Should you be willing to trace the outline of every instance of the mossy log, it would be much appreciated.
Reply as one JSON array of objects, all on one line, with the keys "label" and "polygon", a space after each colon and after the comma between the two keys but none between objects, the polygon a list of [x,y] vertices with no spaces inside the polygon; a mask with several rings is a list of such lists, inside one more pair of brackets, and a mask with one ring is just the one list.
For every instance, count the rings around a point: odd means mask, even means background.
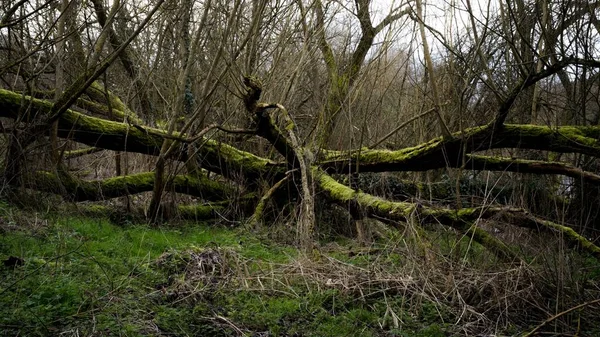
[{"label": "mossy log", "polygon": [[99,152],[103,151],[105,149],[92,147],[88,147],[86,148],[77,149],[75,150],[65,151],[63,155],[63,158],[68,159],[72,159]]},{"label": "mossy log", "polygon": [[333,201],[351,209],[356,209],[356,211],[367,215],[375,215],[383,218],[400,221],[406,221],[414,213],[418,214],[418,218],[425,222],[438,222],[459,229],[465,229],[464,225],[469,223],[477,219],[490,217],[505,208],[484,207],[461,209],[457,210],[442,208],[430,208],[413,202],[391,201],[365,193],[360,191],[356,191],[349,187],[340,183],[334,179],[328,174],[318,168],[314,167],[312,172],[315,176],[315,181],[319,187],[329,200]]},{"label": "mossy log", "polygon": [[[197,205],[178,205],[170,212],[175,212],[172,216],[184,219],[197,221],[216,220],[220,219],[224,215],[228,215],[227,211],[230,207],[230,202],[217,202]],[[134,209],[127,211],[122,208],[94,203],[95,204],[78,204],[74,210],[87,216],[98,217],[104,217],[108,216],[111,220],[117,223],[122,223],[123,220],[132,222],[143,221],[144,217],[144,210],[140,208]]]},{"label": "mossy log", "polygon": [[[465,157],[471,168],[479,170],[516,170],[520,172],[562,174],[598,183],[598,176],[561,163],[552,163],[480,156],[470,156],[472,152],[485,151],[498,148],[514,148],[543,150],[566,153],[577,153],[600,157],[600,127],[566,126],[556,128],[530,125],[504,125],[498,130],[489,125],[456,133],[450,138],[437,138],[417,146],[396,151],[370,150],[343,152],[322,150],[323,158],[310,168],[315,182],[328,199],[367,215],[405,222],[410,216],[417,215],[422,222],[438,222],[472,235],[478,241],[505,258],[515,258],[514,253],[495,238],[473,225],[474,221],[504,213],[520,219],[520,225],[532,228],[542,228],[563,233],[569,243],[600,257],[600,249],[568,227],[530,217],[522,210],[503,207],[494,207],[459,209],[433,208],[407,202],[394,202],[356,191],[334,180],[328,173],[403,171],[422,171],[446,167],[462,167]],[[162,130],[100,119],[67,109],[57,114],[60,137],[103,149],[157,155],[164,140],[170,137],[179,139],[170,159],[186,161],[189,143],[187,135],[174,134],[170,136]],[[198,139],[198,156],[203,168],[233,179],[240,177],[250,181],[265,178],[275,181],[282,178],[289,167],[295,168],[303,149],[284,141],[281,130],[273,127],[273,121],[269,116],[268,127],[261,130],[288,162],[284,163],[268,160],[219,142],[203,138]],[[148,173],[111,178],[102,181],[88,182],[69,176],[58,177],[46,172],[38,172],[33,178],[31,187],[61,195],[65,190],[74,200],[98,200],[152,190],[154,174]],[[29,97],[10,91],[0,89],[0,117],[21,118],[25,121],[36,122],[56,110],[50,102]],[[176,176],[170,184],[173,190],[207,199],[225,197],[227,190],[215,181],[197,180],[187,176]],[[202,216],[216,215],[217,209],[209,210],[201,208],[187,212]]]},{"label": "mossy log", "polygon": [[248,220],[248,222],[251,227],[259,227],[262,225],[264,213],[268,201],[272,198],[275,193],[284,183],[288,181],[287,175],[285,178],[279,181],[269,188],[264,194],[258,201],[256,205],[252,214]]},{"label": "mossy log", "polygon": [[506,207],[480,207],[459,209],[435,208],[407,202],[395,202],[384,199],[362,192],[354,190],[338,182],[326,173],[317,168],[313,168],[316,183],[328,199],[356,213],[361,213],[367,216],[375,216],[379,218],[405,222],[412,216],[416,217],[423,223],[439,223],[456,229],[473,237],[476,241],[489,249],[504,259],[518,259],[516,254],[507,246],[499,240],[475,225],[476,220],[505,215],[510,215],[513,219],[512,223],[520,227],[535,228],[542,228],[546,230],[558,231],[564,234],[565,239],[568,243],[585,251],[600,259],[600,248],[582,236],[578,234],[570,227],[556,224],[550,221],[537,219],[522,209]]},{"label": "mossy log", "polygon": [[227,208],[231,205],[225,204],[208,204],[206,205],[181,205],[177,206],[177,210],[178,216],[184,219],[199,221],[200,220],[207,220],[218,219],[222,214],[226,214]]},{"label": "mossy log", "polygon": [[[36,172],[28,181],[28,187],[40,191],[58,194],[66,193],[68,198],[73,201],[90,201],[105,200],[118,197],[152,191],[154,184],[154,172],[147,172],[109,178],[104,180],[86,181],[63,172],[58,175],[48,172]],[[232,195],[232,191],[225,185],[203,176],[176,175],[170,179],[167,188],[170,190],[208,200],[223,200]]]},{"label": "mossy log", "polygon": [[323,157],[319,162],[320,166],[329,173],[369,172],[404,171],[424,171],[448,167],[463,167],[463,156],[475,152],[503,148],[511,148],[541,150],[563,153],[578,153],[600,158],[600,126],[568,126],[554,127],[531,125],[506,125],[500,130],[495,130],[490,126],[477,127],[454,133],[452,138],[439,137],[419,145],[394,151],[364,149],[346,152],[340,151],[322,151]]},{"label": "mossy log", "polygon": [[562,175],[577,179],[581,179],[583,182],[596,185],[600,185],[600,175],[595,174],[565,163],[557,162],[549,162],[543,161],[508,158],[489,156],[468,155],[467,160],[464,166],[469,169],[474,170],[503,171],[538,174],[546,174],[550,175],[555,174]]},{"label": "mossy log", "polygon": [[[497,148],[515,148],[543,150],[566,153],[579,153],[598,157],[600,153],[600,126],[573,126],[553,127],[529,125],[506,125],[500,130],[494,130],[489,126],[474,128],[455,133],[451,139],[437,138],[417,146],[394,151],[365,149],[358,151],[343,152],[322,150],[323,155],[317,164],[329,173],[404,171],[423,171],[447,167],[463,167],[476,170],[503,170],[541,174],[562,174],[573,177],[580,177],[592,183],[598,183],[598,176],[565,164],[479,156],[467,156],[467,162],[463,163],[463,151],[474,152]],[[157,155],[163,140],[169,136],[162,130],[106,120],[67,110],[59,120],[59,136],[92,146],[112,150]],[[198,156],[204,168],[230,178],[242,176],[251,181],[261,178],[269,177],[275,181],[283,178],[287,163],[271,161],[214,140],[199,139]],[[52,106],[51,102],[32,98],[15,92],[0,89],[0,117],[16,118],[21,109],[27,109],[29,117],[48,113]],[[290,156],[290,145],[276,136],[282,133],[269,126],[262,129],[262,135],[274,144],[285,157]],[[187,160],[187,143],[179,142],[177,150],[173,152],[171,159]],[[296,159],[293,154],[288,160]],[[264,118],[271,124],[270,118]],[[174,137],[181,136],[175,132]]]},{"label": "mossy log", "polygon": [[[244,218],[248,218],[254,210],[257,200],[257,195],[250,193],[241,198],[205,203],[206,204],[183,205],[178,205],[176,210],[179,217],[191,220],[224,220],[229,221],[233,214],[238,215],[232,217],[236,218],[238,216]],[[242,223],[240,222],[232,221],[235,223]]]},{"label": "mossy log", "polygon": [[[397,201],[408,201],[416,198],[429,199],[442,202],[447,201],[456,202],[456,196],[457,190],[456,181],[450,180],[445,180],[429,183],[410,180],[400,178],[394,175],[383,175],[376,173],[361,173],[363,174],[353,175],[349,180],[347,175],[335,177],[340,182],[356,190]],[[472,199],[473,197],[486,198],[490,196],[494,197],[495,202],[502,204],[507,204],[515,192],[513,188],[508,186],[503,186],[499,187],[482,180],[462,178],[459,182],[459,189],[460,195]]]},{"label": "mossy log", "polygon": [[380,219],[386,219],[403,222],[408,221],[412,216],[418,219],[423,223],[430,222],[443,224],[454,228],[473,237],[475,241],[486,247],[503,260],[520,261],[518,255],[502,242],[478,227],[473,223],[478,219],[488,217],[497,213],[497,209],[482,208],[464,209],[458,210],[429,208],[415,203],[389,201],[366,193],[356,191],[338,182],[326,173],[314,167],[313,172],[318,186],[329,200],[349,209],[354,213],[359,213],[368,216],[375,216]]},{"label": "mossy log", "polygon": [[555,233],[559,233],[568,245],[571,247],[590,254],[597,259],[600,260],[600,248],[583,236],[579,234],[574,230],[571,227],[536,217],[526,212],[508,212],[502,214],[514,223],[521,227],[547,232]]},{"label": "mossy log", "polygon": [[[136,126],[89,116],[72,110],[67,110],[60,116],[58,136],[91,146],[108,150],[157,155],[164,140],[168,136],[165,131],[153,128]],[[197,156],[203,168],[230,178],[236,178],[242,177],[250,181],[268,177],[283,178],[285,171],[285,164],[274,162],[240,150],[232,146],[213,140],[204,138],[199,140],[198,152]],[[37,116],[49,113],[52,107],[52,102],[36,99],[6,90],[0,89],[0,116],[15,119],[22,108],[28,109],[25,117],[32,120]],[[170,158],[183,161],[187,160],[187,143],[179,142],[176,149]],[[172,136],[179,137],[177,132]]]}]

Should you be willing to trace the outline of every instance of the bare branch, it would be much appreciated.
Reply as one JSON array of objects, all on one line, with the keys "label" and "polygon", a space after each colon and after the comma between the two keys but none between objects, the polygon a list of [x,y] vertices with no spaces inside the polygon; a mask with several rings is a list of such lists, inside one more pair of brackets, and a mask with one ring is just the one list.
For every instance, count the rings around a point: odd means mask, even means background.
[{"label": "bare branch", "polygon": [[374,31],[376,35],[377,34],[386,27],[403,17],[411,13],[412,9],[409,7],[397,12],[393,12],[387,15],[378,25],[374,27]]},{"label": "bare branch", "polygon": [[88,70],[77,79],[73,84],[69,86],[56,102],[53,106],[45,123],[49,125],[58,120],[62,114],[66,112],[79,97],[96,79],[100,77],[125,49],[141,32],[150,21],[153,15],[160,7],[165,0],[158,0],[157,4],[152,9],[140,25],[129,37],[126,41],[105,60],[93,70]]},{"label": "bare branch", "polygon": [[512,106],[516,99],[523,90],[546,78],[551,76],[568,66],[573,65],[584,65],[590,67],[600,68],[600,61],[588,59],[582,59],[571,57],[567,57],[553,64],[548,66],[540,72],[534,73],[529,75],[523,79],[516,85],[513,88],[500,106],[493,122],[491,123],[495,129],[501,129],[509,113]]}]

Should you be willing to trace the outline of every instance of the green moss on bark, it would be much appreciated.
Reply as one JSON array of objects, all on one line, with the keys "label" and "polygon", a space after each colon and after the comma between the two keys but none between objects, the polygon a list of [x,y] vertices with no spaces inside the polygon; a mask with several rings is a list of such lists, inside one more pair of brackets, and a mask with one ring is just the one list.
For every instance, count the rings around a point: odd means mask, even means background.
[{"label": "green moss on bark", "polygon": [[483,230],[473,225],[473,221],[484,218],[501,211],[501,208],[466,208],[457,210],[447,209],[434,209],[417,205],[413,203],[393,202],[364,193],[356,191],[336,181],[330,176],[314,168],[316,180],[320,188],[327,193],[328,198],[337,203],[351,208],[357,213],[362,213],[366,216],[374,216],[402,222],[408,221],[409,217],[416,213],[416,217],[423,222],[429,222],[440,223],[455,228],[461,232],[472,235],[473,239],[490,250],[503,260],[519,261],[518,256],[506,245]]},{"label": "green moss on bark", "polygon": [[[112,150],[157,155],[167,134],[162,130],[146,127],[140,128],[126,124],[89,116],[68,109],[59,120],[59,136],[92,146]],[[203,167],[209,170],[223,175],[230,178],[237,178],[241,176],[251,181],[269,176],[282,177],[286,166],[237,149],[229,145],[213,140],[199,140],[198,156],[203,158]],[[22,106],[28,108],[30,119],[36,114],[48,114],[52,108],[53,104],[47,101],[36,99],[6,90],[0,89],[0,116],[12,118],[16,118]],[[172,159],[187,160],[186,146],[180,143],[179,149],[173,152]],[[179,137],[179,133],[174,132],[172,136]]]},{"label": "green moss on bark", "polygon": [[508,124],[499,130],[495,130],[488,126],[477,127],[454,133],[452,138],[446,139],[439,137],[419,145],[394,151],[384,150],[367,150],[342,152],[336,151],[324,151],[320,166],[328,172],[344,173],[349,172],[422,171],[446,167],[462,167],[463,150],[468,153],[498,148],[517,148],[549,151],[563,153],[580,153],[596,157],[600,156],[600,143],[597,139],[600,135],[600,127],[590,126],[585,127],[575,126],[568,126],[554,127],[531,125],[514,125]]},{"label": "green moss on bark", "polygon": [[[90,181],[82,180],[66,174],[61,174],[59,179],[55,174],[48,172],[37,172],[29,181],[30,187],[42,191],[58,194],[62,194],[67,193],[66,197],[74,201],[97,200],[102,200],[151,191],[154,186],[154,172],[147,172],[109,178],[104,180]],[[192,177],[184,175],[177,175],[168,183],[167,188],[176,192],[195,196],[207,200],[221,200],[227,197],[231,192],[227,187],[216,181],[203,177]]]},{"label": "green moss on bark", "polygon": [[218,214],[222,214],[227,211],[224,205],[180,205],[177,207],[178,215],[184,219],[197,220],[211,220],[219,217]]}]

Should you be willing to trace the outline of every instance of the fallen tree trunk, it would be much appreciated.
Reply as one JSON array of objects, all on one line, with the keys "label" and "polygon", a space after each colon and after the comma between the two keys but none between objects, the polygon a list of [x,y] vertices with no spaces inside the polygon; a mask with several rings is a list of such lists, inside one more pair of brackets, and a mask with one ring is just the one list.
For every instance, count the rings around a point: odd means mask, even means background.
[{"label": "fallen tree trunk", "polygon": [[[164,130],[111,121],[85,115],[72,110],[68,110],[60,116],[58,135],[63,138],[68,139],[91,146],[116,151],[121,151],[153,155],[158,155],[163,140],[170,136]],[[214,140],[202,138],[198,140],[198,156],[203,168],[230,178],[237,178],[241,176],[250,181],[272,176],[282,178],[285,171],[285,165],[259,157],[248,152],[241,151],[229,145]],[[17,118],[19,110],[25,107],[28,111],[27,117],[32,120],[39,114],[43,115],[49,113],[52,106],[51,102],[32,98],[11,91],[0,89],[0,117]],[[184,139],[177,132],[172,136],[181,140],[169,159],[187,161],[187,145]]]},{"label": "fallen tree trunk", "polygon": [[500,130],[495,130],[490,126],[477,127],[460,132],[454,133],[452,138],[444,138],[440,137],[419,145],[394,151],[365,149],[345,152],[341,151],[322,151],[323,157],[319,165],[329,173],[405,171],[425,171],[448,167],[463,167],[463,154],[493,149],[506,148],[541,150],[563,153],[578,153],[600,158],[600,126],[568,126],[554,127],[531,125],[506,125]]},{"label": "fallen tree trunk", "polygon": [[514,187],[504,185],[500,186],[496,185],[495,181],[488,182],[484,180],[478,179],[461,178],[458,184],[459,191],[457,191],[457,181],[446,179],[429,183],[399,178],[395,175],[383,175],[376,173],[363,173],[351,176],[349,179],[347,175],[335,177],[338,181],[350,187],[355,190],[359,190],[377,196],[396,201],[408,201],[416,199],[420,199],[431,200],[437,202],[456,202],[457,193],[460,193],[459,197],[479,200],[492,199],[497,203],[502,204],[507,204],[511,199],[515,191]]},{"label": "fallen tree trunk", "polygon": [[104,150],[105,149],[92,147],[88,147],[86,148],[78,149],[69,151],[65,151],[63,154],[63,158],[66,159],[72,159],[84,156],[90,154],[100,152]]},{"label": "fallen tree trunk", "polygon": [[516,224],[521,227],[547,232],[555,233],[559,233],[565,242],[571,247],[588,253],[600,261],[600,248],[582,235],[578,234],[575,230],[568,226],[559,224],[543,219],[534,216],[523,211],[520,212],[507,212],[504,214],[511,222]]},{"label": "fallen tree trunk", "polygon": [[472,223],[478,219],[494,213],[481,209],[481,213],[477,214],[470,209],[463,210],[433,209],[414,203],[389,201],[366,193],[356,191],[339,183],[326,173],[314,167],[313,172],[319,187],[329,200],[351,210],[351,213],[358,214],[379,219],[391,220],[401,222],[408,222],[411,217],[418,219],[421,223],[432,222],[452,227],[465,234],[472,236],[474,240],[491,250],[501,259],[507,261],[520,261],[519,256],[503,243]]},{"label": "fallen tree trunk", "polygon": [[512,172],[553,175],[554,174],[562,175],[577,179],[581,179],[583,182],[596,185],[600,185],[600,175],[595,174],[565,163],[555,162],[549,162],[533,160],[518,159],[487,156],[468,155],[467,160],[464,166],[471,170],[507,171]]},{"label": "fallen tree trunk", "polygon": [[[86,181],[63,172],[58,175],[48,172],[40,171],[28,178],[28,187],[39,191],[57,194],[67,193],[66,197],[72,201],[91,201],[104,200],[151,191],[154,185],[154,172],[147,172],[109,178],[104,180]],[[167,185],[168,190],[193,196],[206,200],[223,200],[232,195],[232,190],[223,184],[203,176],[176,175],[170,179]]]},{"label": "fallen tree trunk", "polygon": [[[523,220],[522,225],[528,227],[538,226],[563,233],[570,244],[599,257],[600,249],[570,228],[529,216],[522,210],[500,207],[481,207],[455,210],[446,208],[428,207],[410,202],[394,202],[356,191],[336,181],[328,173],[403,171],[423,171],[446,167],[463,167],[478,170],[511,170],[541,174],[562,174],[596,183],[600,180],[596,174],[563,164],[479,156],[471,156],[471,152],[483,151],[496,148],[514,148],[544,150],[567,153],[579,153],[597,157],[600,152],[600,127],[550,127],[526,125],[505,125],[497,131],[490,126],[469,129],[450,138],[438,138],[424,144],[396,151],[368,150],[341,152],[322,150],[323,156],[320,161],[306,161],[304,148],[287,140],[268,114],[263,116],[261,135],[270,141],[287,161],[283,163],[271,161],[222,143],[201,137],[190,138],[186,135],[168,134],[162,130],[99,119],[67,109],[59,115],[59,136],[98,148],[157,155],[165,139],[174,140],[176,148],[168,159],[187,161],[188,146],[196,144],[202,167],[232,179],[240,176],[249,181],[264,179],[272,183],[283,178],[287,169],[291,169],[303,179],[303,192],[308,190],[307,182],[312,176],[322,195],[331,201],[346,207],[355,213],[396,221],[405,221],[415,215],[420,221],[438,223],[449,226],[469,235],[504,259],[514,260],[518,258],[513,251],[497,239],[475,225],[477,220],[509,212],[513,218]],[[86,182],[69,177],[60,179],[48,173],[37,173],[35,179],[39,179],[39,188],[56,194],[62,187],[76,200],[94,200],[150,190],[152,186],[152,172],[113,178],[97,182]],[[0,116],[14,119],[20,116],[35,122],[37,117],[46,115],[52,111],[52,103],[0,89]],[[221,197],[227,194],[222,186],[213,186],[207,181],[197,181],[185,176],[176,176],[171,184],[174,190],[204,198]],[[200,208],[187,212],[198,216],[213,216],[218,213],[218,207],[213,210]],[[301,169],[299,162],[310,164],[307,171]]]},{"label": "fallen tree trunk", "polygon": [[[513,148],[542,150],[565,153],[579,153],[598,157],[600,153],[600,126],[568,126],[553,128],[544,126],[524,125],[507,125],[501,130],[495,132],[488,126],[470,129],[460,133],[455,133],[451,139],[438,138],[424,144],[395,151],[383,150],[366,150],[343,152],[322,150],[323,158],[316,163],[328,173],[411,171],[424,171],[448,167],[463,167],[476,170],[498,170],[542,174],[562,174],[598,184],[599,176],[565,164],[476,156],[467,157],[467,162],[463,162],[463,151],[480,151],[496,148]],[[91,146],[111,150],[158,155],[162,141],[170,136],[163,130],[105,120],[85,115],[68,109],[59,120],[59,136]],[[242,176],[250,182],[259,179],[280,180],[285,176],[286,164],[265,159],[218,141],[198,138],[198,156],[203,168],[230,178]],[[0,89],[0,117],[16,118],[20,109],[27,105],[31,116],[50,111],[52,103]],[[269,127],[265,127],[263,135],[277,146],[278,151],[289,154],[290,145],[277,136],[280,132],[273,133]],[[170,159],[187,160],[187,140],[174,132],[173,137],[180,140]]]},{"label": "fallen tree trunk", "polygon": [[[232,213],[238,213],[243,216],[247,215],[247,209],[236,209],[237,205],[233,205],[233,201],[221,201],[202,204],[184,205],[164,205],[162,211],[166,213],[170,213],[171,218],[177,217],[183,219],[197,221],[203,221],[224,220],[230,222],[234,222],[230,220]],[[110,206],[94,204],[80,204],[77,208],[78,212],[95,217],[107,217],[118,224],[129,221],[143,221],[144,217],[143,213],[143,209],[135,209],[129,212],[125,212],[124,210]],[[253,196],[252,196],[235,201],[250,204],[256,202]],[[167,211],[166,207],[173,207]],[[236,212],[232,212],[235,208]]]},{"label": "fallen tree trunk", "polygon": [[222,220],[229,223],[233,222],[237,224],[241,224],[241,221],[231,220],[232,215],[239,216],[243,219],[247,219],[252,213],[257,202],[256,196],[252,194],[249,194],[241,198],[233,199],[217,202],[213,202],[204,204],[184,205],[178,205],[176,209],[178,216],[185,219],[200,221],[201,220]]},{"label": "fallen tree trunk", "polygon": [[503,243],[480,228],[476,227],[475,222],[480,219],[484,219],[508,214],[514,219],[513,223],[519,226],[529,228],[540,228],[547,231],[558,231],[564,234],[567,241],[572,245],[600,259],[600,248],[582,236],[578,234],[570,227],[556,224],[552,222],[535,218],[522,209],[506,207],[482,207],[459,209],[436,208],[423,206],[415,203],[401,202],[394,202],[373,196],[369,194],[356,191],[338,182],[326,173],[317,168],[313,168],[313,173],[318,186],[328,199],[356,213],[361,213],[367,216],[375,216],[379,219],[386,219],[403,222],[407,222],[412,215],[424,223],[437,223],[454,228],[466,234],[472,235],[473,239],[491,250],[504,259],[518,259],[516,254]]}]

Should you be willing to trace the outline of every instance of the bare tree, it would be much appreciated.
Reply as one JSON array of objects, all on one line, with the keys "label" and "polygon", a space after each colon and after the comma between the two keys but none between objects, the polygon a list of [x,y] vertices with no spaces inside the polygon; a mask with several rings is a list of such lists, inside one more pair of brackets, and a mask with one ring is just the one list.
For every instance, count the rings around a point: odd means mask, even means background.
[{"label": "bare tree", "polygon": [[[358,233],[368,233],[364,218],[375,218],[393,224],[413,222],[418,231],[424,230],[414,220],[445,225],[460,235],[469,235],[504,261],[522,258],[502,241],[477,225],[482,218],[502,217],[514,225],[561,233],[572,246],[599,258],[600,248],[568,225],[581,219],[561,210],[551,211],[520,200],[530,197],[518,191],[503,204],[464,196],[462,190],[465,180],[475,186],[480,173],[509,185],[524,173],[550,177],[556,184],[538,184],[552,202],[569,204],[556,196],[560,179],[573,179],[598,188],[598,77],[596,2],[568,7],[556,2],[507,1],[481,15],[473,3],[465,1],[466,26],[447,34],[431,24],[425,1],[404,2],[392,7],[376,24],[372,1],[264,1],[174,0],[140,4],[113,1],[109,9],[102,0],[86,5],[13,2],[2,6],[2,49],[0,115],[8,119],[4,176],[6,185],[29,188],[62,195],[74,201],[106,199],[152,191],[146,206],[149,221],[158,222],[169,214],[163,202],[175,193],[194,196],[196,204],[181,210],[200,218],[228,217],[221,211],[235,208],[256,223],[269,218],[268,207],[293,219],[299,244],[311,249],[319,221],[315,205],[340,205],[356,223]],[[444,180],[453,186],[442,193],[429,188],[429,195],[457,201],[451,207],[432,198],[422,200],[424,188],[406,188],[418,194],[398,201],[382,195],[362,178],[385,172],[394,177],[415,178],[426,172],[428,181]],[[140,155],[139,165],[115,161],[117,176],[108,173],[91,182],[59,169],[61,161],[99,153],[99,149]],[[51,167],[40,163],[40,152],[33,144],[52,149]],[[333,133],[344,140],[344,151],[334,149]],[[348,32],[340,36],[339,19],[349,23]],[[413,26],[396,24],[406,17]],[[416,38],[402,42],[399,33]],[[80,60],[71,60],[66,54],[74,53]],[[66,143],[76,148],[67,152]]]}]

